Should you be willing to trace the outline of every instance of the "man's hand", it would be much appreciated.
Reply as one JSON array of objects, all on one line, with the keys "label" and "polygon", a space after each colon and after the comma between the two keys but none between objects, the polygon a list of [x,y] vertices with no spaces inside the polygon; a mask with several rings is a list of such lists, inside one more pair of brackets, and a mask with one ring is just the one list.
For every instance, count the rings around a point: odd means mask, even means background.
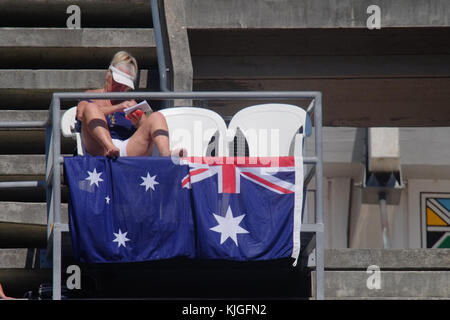
[{"label": "man's hand", "polygon": [[119,110],[117,111],[122,111],[126,108],[136,105],[138,103],[133,99],[131,100],[124,101],[117,106],[119,106]]}]

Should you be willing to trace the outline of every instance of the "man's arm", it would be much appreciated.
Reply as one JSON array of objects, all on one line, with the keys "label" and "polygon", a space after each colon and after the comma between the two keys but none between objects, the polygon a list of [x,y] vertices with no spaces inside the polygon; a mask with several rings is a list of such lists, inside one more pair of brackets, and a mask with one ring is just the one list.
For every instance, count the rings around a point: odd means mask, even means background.
[{"label": "man's arm", "polygon": [[84,100],[78,104],[77,109],[77,118],[81,121],[83,121],[83,115],[85,108],[89,108],[94,107],[98,108],[105,116],[112,113],[121,111],[126,108],[134,105],[137,104],[135,100],[128,100],[118,104],[107,106],[99,105],[92,101],[92,102]]}]

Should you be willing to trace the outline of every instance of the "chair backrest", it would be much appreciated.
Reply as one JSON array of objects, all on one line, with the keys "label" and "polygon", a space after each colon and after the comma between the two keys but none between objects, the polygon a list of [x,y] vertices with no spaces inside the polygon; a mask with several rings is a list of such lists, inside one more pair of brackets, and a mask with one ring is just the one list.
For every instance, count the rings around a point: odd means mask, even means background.
[{"label": "chair backrest", "polygon": [[[211,156],[211,146],[215,145],[215,156],[224,156],[228,154],[225,139],[227,128],[223,119],[220,115],[213,111],[208,109],[193,107],[174,107],[158,110],[165,116],[169,131],[170,146],[171,150],[178,148],[185,148],[189,156]],[[209,144],[214,136],[214,142]]]},{"label": "chair backrest", "polygon": [[77,107],[71,107],[71,108],[65,111],[61,119],[61,129],[63,136],[68,137],[75,137],[75,133],[76,115],[76,111]]},{"label": "chair backrest", "polygon": [[82,142],[81,134],[75,130],[75,126],[77,121],[76,118],[76,113],[77,107],[75,106],[65,111],[61,119],[61,129],[63,136],[68,137],[70,137],[76,140],[77,144],[77,151],[78,155],[84,155],[84,146]]},{"label": "chair backrest", "polygon": [[[294,148],[303,146],[295,146],[295,135],[302,129],[301,135],[304,136],[310,131],[310,125],[309,118],[305,110],[297,106],[286,104],[270,103],[251,106],[245,108],[236,113],[232,118],[228,126],[227,138],[228,138],[227,144],[230,152],[230,156],[233,156],[232,152],[234,151],[232,147],[234,139],[239,129],[247,142],[249,150],[249,156],[253,157],[258,156],[288,156],[294,154]],[[302,141],[301,138],[296,140]]]}]

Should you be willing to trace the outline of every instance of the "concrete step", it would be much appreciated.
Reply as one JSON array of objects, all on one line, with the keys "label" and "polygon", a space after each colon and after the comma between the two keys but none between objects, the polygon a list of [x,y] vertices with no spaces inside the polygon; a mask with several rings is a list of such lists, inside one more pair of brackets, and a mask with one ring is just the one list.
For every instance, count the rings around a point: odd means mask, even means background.
[{"label": "concrete step", "polygon": [[[8,155],[17,154],[45,154],[45,128],[0,128],[0,154]],[[48,117],[48,110],[0,110],[0,122],[42,121],[46,121]],[[61,135],[61,143],[62,153],[71,154],[74,152],[76,145],[76,141],[71,138],[67,138]],[[62,115],[66,110],[61,110]],[[20,144],[16,142],[20,140]]]},{"label": "concrete step", "polygon": [[0,181],[30,180],[39,179],[43,179],[45,172],[45,155],[0,155]]},{"label": "concrete step", "polygon": [[[43,187],[35,188],[37,187],[22,187],[20,188],[5,188],[0,190],[0,201],[9,202],[46,202],[46,189]],[[63,202],[67,202],[67,193],[68,189],[64,187],[62,189],[62,196]]]},{"label": "concrete step", "polygon": [[[86,69],[84,70],[28,70],[0,69],[0,109],[7,110],[13,109],[28,110],[48,110],[53,92],[63,92],[74,91],[78,92],[101,87],[104,85],[106,69],[99,70]],[[148,78],[148,70],[141,69],[138,77],[136,89],[141,90],[147,88]],[[68,108],[76,104],[76,101],[67,101],[62,104],[62,108]],[[106,68],[109,62],[104,66]]]},{"label": "concrete step", "polygon": [[[45,178],[45,155],[23,155],[0,155],[0,182],[23,181],[43,181]],[[0,196],[0,201],[13,202],[46,202],[45,189],[42,185],[42,187],[33,187],[7,188],[1,189]],[[67,202],[68,192],[67,186],[63,184],[61,190],[62,202]],[[63,169],[61,166],[61,180],[64,184],[63,175]]]},{"label": "concrete step", "polygon": [[[0,248],[46,248],[47,244],[47,212],[46,203],[16,202],[0,202]],[[68,223],[68,213],[67,204],[61,204],[61,223]],[[14,254],[10,252],[8,254],[12,256]]]},{"label": "concrete step", "polygon": [[32,224],[12,223],[6,223],[0,222],[0,248],[40,248],[45,249],[47,246],[47,226],[41,225]]},{"label": "concrete step", "polygon": [[[325,298],[330,299],[445,299],[450,297],[450,249],[327,249],[324,256],[325,266]],[[379,289],[375,286],[368,287],[368,280],[375,279],[374,272],[369,270],[369,266],[377,266],[380,271],[379,275],[380,285]],[[312,289],[312,297],[314,297],[315,289],[315,270],[311,272]],[[369,286],[375,282],[369,282]]]},{"label": "concrete step", "polygon": [[372,265],[377,265],[382,270],[450,270],[450,249],[327,249],[325,252],[325,270],[365,270]]},{"label": "concrete step", "polygon": [[75,4],[79,6],[81,11],[81,27],[96,27],[100,26],[105,27],[136,27],[151,26],[152,22],[150,6],[149,2],[145,0],[98,0],[94,1],[90,0],[80,0],[75,2],[68,0],[2,0],[0,3],[0,26],[51,26],[66,27],[66,20],[71,15],[66,13],[67,8],[71,5]]},{"label": "concrete step", "polygon": [[[22,111],[14,110],[0,110],[0,122],[9,122],[32,121],[46,121],[48,117],[48,110],[20,110]],[[12,130],[10,129],[0,128],[0,130]],[[62,110],[61,115],[63,114],[64,110]]]},{"label": "concrete step", "polygon": [[[0,202],[0,223],[18,224],[37,225],[47,225],[47,212],[46,203],[24,202]],[[68,223],[68,210],[67,203],[61,203],[61,223]]]},{"label": "concrete step", "polygon": [[[45,130],[28,129],[26,130],[0,130],[0,154],[8,155],[7,154],[13,155],[23,154],[21,155],[30,154],[45,154]],[[76,146],[76,141],[71,138],[66,138],[62,136],[61,139],[61,147],[62,153],[69,154],[73,154]],[[20,140],[20,144],[16,143]]]},{"label": "concrete step", "polygon": [[[23,69],[19,70],[11,69],[4,69],[0,70],[0,78],[1,76],[0,87],[1,90],[11,90],[15,89],[26,90],[61,90],[68,91],[81,90],[100,87],[104,84],[107,62],[105,69],[99,70],[86,69],[70,70],[51,70],[47,69],[37,70]],[[141,70],[140,75],[140,82],[138,82],[138,88],[145,88],[146,80],[147,70]],[[48,105],[51,103],[48,100]]]},{"label": "concrete step", "polygon": [[[45,155],[0,155],[0,182],[29,181],[45,181]],[[45,202],[45,189],[43,185],[42,186],[5,188],[1,189],[0,196],[0,201],[10,201],[15,202],[32,201]],[[67,202],[68,192],[67,185],[64,184],[63,167],[61,164],[61,198],[63,203]],[[71,155],[63,155],[61,156],[73,156]]]},{"label": "concrete step", "polygon": [[[446,298],[450,297],[450,271],[381,271],[379,275],[379,287],[375,286],[371,286],[373,274],[362,271],[325,271],[325,297],[330,299],[341,298],[357,298],[361,297],[378,298],[410,298],[414,297],[421,298]],[[312,282],[312,296],[315,296],[315,271],[313,271],[311,276]]]},{"label": "concrete step", "polygon": [[153,29],[149,28],[120,29],[104,28],[100,29],[90,28],[77,29],[57,28],[0,28],[0,68],[17,69],[42,69],[51,68],[62,69],[66,68],[71,69],[106,68],[116,51],[126,50],[136,57],[140,69],[149,68],[157,65],[156,54],[156,47]]},{"label": "concrete step", "polygon": [[5,269],[18,268],[27,269],[39,266],[39,257],[37,249],[27,248],[23,248],[19,249],[15,248],[13,249],[0,249],[0,269]]}]

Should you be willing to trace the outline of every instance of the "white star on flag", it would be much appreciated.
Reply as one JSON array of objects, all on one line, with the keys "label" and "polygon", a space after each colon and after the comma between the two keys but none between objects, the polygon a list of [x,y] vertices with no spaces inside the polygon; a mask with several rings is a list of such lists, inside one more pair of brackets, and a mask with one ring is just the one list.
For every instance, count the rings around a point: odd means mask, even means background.
[{"label": "white star on flag", "polygon": [[126,238],[126,236],[128,232],[123,233],[122,234],[121,229],[119,229],[119,233],[113,233],[116,238],[112,241],[114,242],[118,242],[118,246],[119,248],[122,244],[125,248],[126,246],[126,241],[130,241],[130,239]]},{"label": "white star on flag", "polygon": [[107,204],[109,204],[111,199],[108,197],[110,196],[106,196],[105,199]]},{"label": "white star on flag", "polygon": [[154,186],[160,183],[155,180],[156,179],[156,175],[152,177],[151,177],[149,173],[148,172],[146,177],[141,177],[141,180],[142,178],[144,182],[143,182],[139,185],[144,186],[145,186],[145,191],[146,191],[150,188],[153,190],[155,190]]},{"label": "white star on flag", "polygon": [[84,180],[89,180],[90,182],[90,186],[94,184],[96,184],[97,187],[99,187],[99,186],[98,182],[103,181],[105,181],[99,176],[103,173],[102,172],[98,173],[97,172],[95,167],[93,172],[88,171],[86,172],[90,175]]},{"label": "white star on flag", "polygon": [[235,243],[238,247],[237,234],[240,233],[249,233],[248,231],[239,226],[240,223],[245,216],[245,214],[237,217],[233,217],[232,212],[229,206],[225,216],[225,218],[219,215],[213,214],[215,218],[219,224],[216,226],[209,229],[216,232],[221,233],[221,240],[220,244],[223,244],[230,237]]}]

